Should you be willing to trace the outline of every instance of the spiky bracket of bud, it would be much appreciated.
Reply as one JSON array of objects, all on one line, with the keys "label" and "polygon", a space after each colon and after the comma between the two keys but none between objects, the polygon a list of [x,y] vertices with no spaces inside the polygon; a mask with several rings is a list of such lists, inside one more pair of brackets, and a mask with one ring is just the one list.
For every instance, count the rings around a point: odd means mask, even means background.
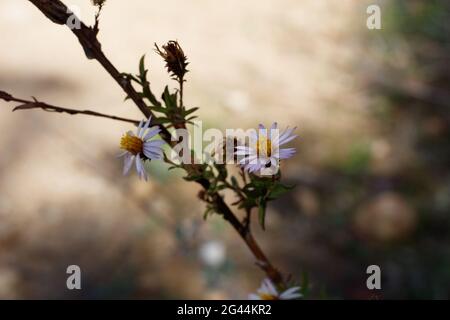
[{"label": "spiky bracket of bud", "polygon": [[155,42],[155,51],[163,58],[166,63],[166,67],[168,71],[176,80],[180,82],[184,81],[184,75],[188,72],[187,67],[189,63],[187,62],[187,58],[178,42],[173,40],[162,46],[162,51],[159,47]]}]

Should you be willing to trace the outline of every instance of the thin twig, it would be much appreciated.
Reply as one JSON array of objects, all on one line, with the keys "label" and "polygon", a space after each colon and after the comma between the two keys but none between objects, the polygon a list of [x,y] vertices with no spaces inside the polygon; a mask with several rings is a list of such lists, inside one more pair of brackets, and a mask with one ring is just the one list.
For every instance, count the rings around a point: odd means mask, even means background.
[{"label": "thin twig", "polygon": [[21,104],[13,108],[13,111],[25,110],[36,109],[40,109],[47,112],[66,113],[72,115],[80,114],[111,119],[114,120],[126,122],[138,125],[139,121],[131,119],[100,113],[95,111],[87,110],[80,110],[68,108],[61,107],[52,105],[39,101],[34,98],[34,100],[28,100],[15,97],[5,92],[0,91],[0,100],[3,100],[7,102],[17,102]]}]

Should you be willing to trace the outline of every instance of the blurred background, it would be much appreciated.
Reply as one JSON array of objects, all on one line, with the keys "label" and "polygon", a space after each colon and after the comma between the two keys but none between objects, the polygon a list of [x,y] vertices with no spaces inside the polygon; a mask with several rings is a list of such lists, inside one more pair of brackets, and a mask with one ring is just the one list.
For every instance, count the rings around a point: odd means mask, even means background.
[{"label": "blurred background", "polygon": [[[180,42],[190,62],[185,102],[190,107],[198,106],[205,127],[228,128],[251,128],[260,123],[296,126],[301,137],[293,142],[299,153],[282,167],[285,183],[297,185],[294,191],[269,206],[265,233],[255,224],[256,237],[276,265],[300,284],[307,273],[310,298],[347,299],[445,299],[450,297],[450,175],[449,170],[450,2],[434,0],[359,1],[278,0],[216,1],[135,0],[126,2],[109,0],[102,12],[100,37],[105,53],[122,72],[137,72],[139,58],[146,52],[153,90],[158,93],[170,82],[160,58],[153,52],[153,44],[175,39]],[[131,126],[108,120],[31,111],[11,113],[13,104],[0,103],[0,298],[50,298],[243,299],[258,288],[263,277],[240,238],[218,215],[202,221],[203,205],[196,198],[198,187],[181,179],[176,171],[167,172],[164,165],[152,163],[150,183],[140,182],[136,175],[121,176],[121,161],[116,158],[120,136]],[[103,69],[95,62],[86,59],[79,44],[66,28],[52,24],[29,1],[0,0],[0,89],[22,98],[34,97],[56,105],[93,110],[137,119],[141,116]],[[382,31],[366,29],[366,7],[376,2],[382,9]],[[382,290],[370,291],[366,289],[367,265],[380,265],[382,273]],[[82,291],[66,289],[67,265],[78,264],[82,271]],[[88,0],[71,0],[64,3],[80,7],[83,21],[92,23],[95,11]]]}]

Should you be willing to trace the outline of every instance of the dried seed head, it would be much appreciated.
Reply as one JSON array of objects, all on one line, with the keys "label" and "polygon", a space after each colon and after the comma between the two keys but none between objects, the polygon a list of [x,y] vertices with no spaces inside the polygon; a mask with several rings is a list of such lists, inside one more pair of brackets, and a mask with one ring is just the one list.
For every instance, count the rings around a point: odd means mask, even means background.
[{"label": "dried seed head", "polygon": [[171,75],[179,81],[183,81],[184,75],[188,72],[187,67],[188,64],[187,59],[181,47],[177,41],[169,41],[167,44],[162,46],[162,51],[155,43],[156,51],[166,62],[166,67]]}]

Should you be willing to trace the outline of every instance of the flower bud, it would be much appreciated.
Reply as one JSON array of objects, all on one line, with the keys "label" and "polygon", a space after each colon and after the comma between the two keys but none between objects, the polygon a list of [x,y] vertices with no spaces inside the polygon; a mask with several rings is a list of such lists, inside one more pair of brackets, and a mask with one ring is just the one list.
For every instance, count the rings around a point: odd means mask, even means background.
[{"label": "flower bud", "polygon": [[184,76],[188,71],[186,68],[188,64],[187,59],[182,49],[177,41],[169,41],[167,44],[162,46],[162,51],[155,43],[156,51],[166,62],[166,67],[171,75],[179,81],[183,81]]}]

